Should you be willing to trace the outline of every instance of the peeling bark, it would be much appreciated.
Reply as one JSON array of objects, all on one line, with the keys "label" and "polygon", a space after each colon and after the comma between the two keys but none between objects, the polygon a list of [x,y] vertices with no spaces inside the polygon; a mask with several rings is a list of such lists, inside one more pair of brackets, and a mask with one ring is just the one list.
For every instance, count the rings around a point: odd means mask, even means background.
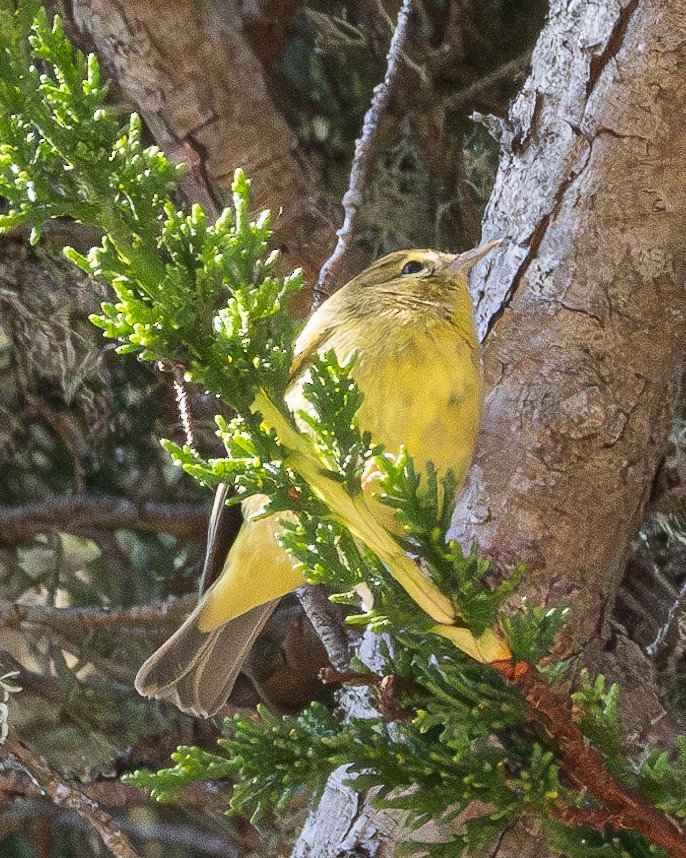
[{"label": "peeling bark", "polygon": [[311,816],[304,828],[292,858],[317,858],[334,854],[338,858],[354,858],[359,855],[368,858],[392,858],[394,845],[393,840],[383,834],[388,828],[388,815],[373,809],[350,787],[345,784],[345,769],[341,768],[331,776],[327,790],[328,801],[321,803],[317,813]]}]

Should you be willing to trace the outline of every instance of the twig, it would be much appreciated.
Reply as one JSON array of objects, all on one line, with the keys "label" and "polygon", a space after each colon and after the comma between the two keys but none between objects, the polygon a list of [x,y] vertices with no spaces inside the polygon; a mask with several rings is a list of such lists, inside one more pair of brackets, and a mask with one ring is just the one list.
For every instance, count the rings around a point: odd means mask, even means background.
[{"label": "twig", "polygon": [[636,831],[655,844],[663,848],[674,858],[686,858],[686,838],[682,829],[663,812],[649,804],[641,795],[617,782],[608,770],[601,754],[587,744],[582,732],[573,722],[565,707],[558,702],[547,683],[538,678],[533,668],[527,663],[508,660],[493,662],[492,666],[511,684],[516,686],[529,705],[534,720],[556,743],[555,753],[561,768],[575,785],[588,791],[603,804],[604,808],[583,813],[571,810],[562,812],[561,817],[568,821],[593,825],[602,831],[607,824],[618,830],[623,829]]},{"label": "twig", "polygon": [[124,610],[115,610],[97,607],[59,608],[48,606],[28,605],[0,600],[0,627],[9,628],[19,628],[26,624],[44,627],[66,635],[75,634],[81,635],[90,630],[101,630],[106,632],[139,629],[148,634],[148,630],[158,628],[164,620],[164,625],[175,625],[193,608],[198,596],[190,595],[179,598],[170,598],[160,602]]},{"label": "twig", "polygon": [[351,686],[374,688],[379,687],[384,678],[382,675],[372,672],[362,673],[350,670],[343,671],[339,671],[333,668],[323,668],[320,673],[322,681],[326,684],[343,684]]},{"label": "twig", "polygon": [[382,0],[358,0],[357,6],[360,11],[367,19],[369,26],[376,35],[384,37],[384,42],[393,32],[393,22],[383,4]]},{"label": "twig", "polygon": [[[238,858],[239,850],[233,843],[234,835],[230,834],[223,836],[214,829],[195,827],[183,822],[184,817],[179,815],[177,824],[166,818],[162,823],[146,816],[141,822],[125,817],[118,821],[121,830],[129,834],[134,834],[141,843],[150,844],[147,854],[167,846],[177,854],[182,850],[225,858]],[[34,786],[35,794],[27,790],[19,791],[22,784],[18,783],[16,792],[22,795],[30,795],[19,804],[13,805],[0,815],[0,828],[4,836],[42,819],[49,823],[59,815],[60,824],[80,832],[89,830],[89,826],[79,815],[56,808],[41,797],[38,789]],[[140,805],[150,804],[148,791],[140,791],[145,793]],[[218,816],[227,807],[225,802],[215,810]],[[88,784],[83,791],[90,791]],[[199,810],[205,809],[198,805]],[[244,850],[239,855],[246,854]]]},{"label": "twig", "polygon": [[454,93],[443,102],[445,108],[453,110],[463,110],[470,106],[475,98],[492,87],[506,80],[511,80],[524,74],[531,61],[531,51],[527,51],[501,65],[480,79],[466,87]]},{"label": "twig", "polygon": [[102,495],[82,494],[11,507],[0,505],[0,545],[13,545],[23,541],[38,533],[57,530],[72,533],[86,527],[98,527],[110,530],[124,527],[149,532],[168,532],[180,537],[203,536],[206,530],[208,517],[205,505],[192,503],[172,504],[148,501],[140,504],[121,498]]},{"label": "twig", "polygon": [[355,687],[366,687],[374,690],[377,700],[380,712],[387,721],[394,722],[408,722],[416,718],[416,709],[400,705],[399,699],[401,694],[415,696],[423,692],[422,687],[408,679],[391,674],[382,676],[373,672],[362,673],[351,671],[339,672],[331,668],[324,668],[320,673],[322,681],[327,684],[339,683],[343,685]]},{"label": "twig", "polygon": [[181,367],[177,365],[171,369],[174,379],[173,383],[179,416],[185,436],[186,444],[191,447],[195,447],[195,436],[192,415],[190,407],[188,390]]},{"label": "twig", "polygon": [[0,750],[3,755],[11,755],[18,764],[27,772],[31,779],[52,801],[56,806],[71,811],[76,811],[100,836],[105,846],[118,858],[140,858],[128,839],[119,828],[111,817],[100,808],[98,804],[86,796],[82,791],[52,770],[44,759],[32,753],[11,733]]},{"label": "twig", "polygon": [[[72,459],[73,473],[73,484],[76,491],[80,493],[84,490],[85,482],[85,475],[83,460],[89,453],[89,448],[79,428],[74,415],[52,407],[46,400],[25,388],[24,396],[28,412],[44,422],[58,435],[68,450]],[[21,350],[14,349],[14,356],[19,366]],[[32,373],[28,369],[24,374],[24,378],[31,377]]]},{"label": "twig", "polygon": [[320,639],[334,668],[345,673],[350,670],[350,651],[348,637],[342,625],[340,611],[334,607],[328,597],[329,591],[323,586],[304,586],[297,591],[298,598],[307,616]]},{"label": "twig", "polygon": [[330,293],[332,284],[339,273],[351,242],[358,211],[362,203],[376,151],[380,121],[388,109],[393,97],[410,29],[409,25],[412,0],[404,0],[398,15],[398,20],[387,56],[387,67],[383,82],[376,88],[370,107],[365,116],[361,136],[356,142],[355,151],[348,188],[342,200],[345,215],[343,225],[337,232],[338,238],[337,244],[332,254],[322,267],[313,298],[313,308],[317,307]]}]

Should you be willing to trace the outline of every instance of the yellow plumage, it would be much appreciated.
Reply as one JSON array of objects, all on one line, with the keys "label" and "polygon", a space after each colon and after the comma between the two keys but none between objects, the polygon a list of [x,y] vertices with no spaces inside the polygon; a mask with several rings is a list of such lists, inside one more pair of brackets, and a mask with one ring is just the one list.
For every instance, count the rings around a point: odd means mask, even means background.
[{"label": "yellow plumage", "polygon": [[[334,294],[312,316],[296,343],[291,385],[285,398],[292,412],[309,407],[301,391],[312,355],[334,349],[341,364],[357,353],[352,373],[365,397],[358,415],[360,427],[392,454],[405,445],[421,474],[430,460],[442,476],[451,468],[461,477],[470,463],[478,428],[482,398],[477,339],[467,281],[468,270],[492,247],[493,243],[457,257],[428,250],[403,251],[384,257]],[[276,541],[281,514],[252,521],[265,499],[253,496],[243,504],[245,522],[230,551],[220,577],[206,593],[181,629],[143,665],[135,683],[141,694],[170,697],[179,707],[201,714],[210,714],[223,704],[249,648],[280,597],[305,583]],[[441,627],[451,627],[455,615],[448,599],[419,573],[414,562],[405,557],[381,523],[388,523],[388,508],[368,496],[352,500],[338,484],[321,476],[321,468],[309,462],[308,442],[286,424],[264,396],[255,406],[276,429],[282,443],[293,452],[293,467],[302,473],[352,532],[376,552],[411,595]],[[497,658],[498,643],[489,637],[475,644]],[[469,632],[449,633],[456,641]]]}]

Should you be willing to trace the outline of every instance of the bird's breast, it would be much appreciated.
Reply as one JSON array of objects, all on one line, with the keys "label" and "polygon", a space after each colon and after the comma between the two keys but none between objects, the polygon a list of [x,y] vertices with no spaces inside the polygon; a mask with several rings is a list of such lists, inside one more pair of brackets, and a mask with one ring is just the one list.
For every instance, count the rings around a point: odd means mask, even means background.
[{"label": "bird's breast", "polygon": [[404,444],[412,455],[420,472],[430,460],[442,474],[452,468],[461,477],[468,467],[474,448],[481,410],[481,379],[476,351],[446,325],[433,325],[414,332],[394,349],[389,347],[377,361],[360,359],[354,370],[355,377],[365,396],[359,415],[360,426],[371,432],[373,440],[383,444],[388,451],[394,453]]},{"label": "bird's breast", "polygon": [[[403,444],[411,454],[420,473],[431,460],[442,475],[450,468],[461,477],[467,469],[473,453],[480,416],[482,394],[481,379],[476,345],[468,342],[450,323],[440,320],[417,324],[396,325],[390,333],[382,320],[366,319],[363,330],[349,324],[331,335],[321,346],[320,351],[334,350],[340,363],[347,361],[354,350],[358,356],[351,371],[365,397],[359,412],[359,426],[371,434],[373,442],[382,444],[388,452],[397,453]],[[291,409],[307,409],[308,405],[302,394],[302,382],[306,374],[291,387],[287,399]]]}]

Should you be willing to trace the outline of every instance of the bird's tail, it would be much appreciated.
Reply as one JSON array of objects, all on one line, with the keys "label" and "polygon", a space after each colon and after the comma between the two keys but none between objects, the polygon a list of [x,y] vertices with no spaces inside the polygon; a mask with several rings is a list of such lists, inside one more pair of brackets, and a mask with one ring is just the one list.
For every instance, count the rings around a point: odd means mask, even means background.
[{"label": "bird's tail", "polygon": [[253,644],[278,604],[278,599],[256,607],[208,632],[201,632],[198,627],[199,605],[173,636],[168,639],[141,667],[135,679],[135,687],[142,695],[167,700],[183,711],[199,716],[208,717],[216,713],[229,697],[242,666]]}]

